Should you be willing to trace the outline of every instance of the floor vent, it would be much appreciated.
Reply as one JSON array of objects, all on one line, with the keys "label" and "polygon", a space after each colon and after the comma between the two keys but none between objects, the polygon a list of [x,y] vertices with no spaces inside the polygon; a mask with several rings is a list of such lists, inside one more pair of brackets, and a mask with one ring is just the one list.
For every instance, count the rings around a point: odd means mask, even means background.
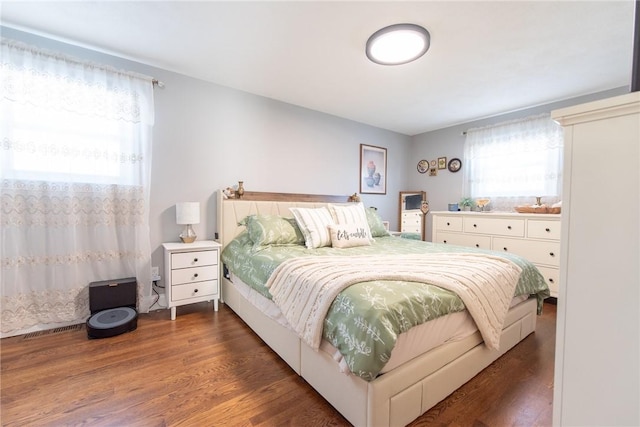
[{"label": "floor vent", "polygon": [[83,329],[84,324],[77,324],[75,325],[71,325],[47,330],[39,331],[34,332],[23,335],[23,339],[31,339],[49,335],[67,332],[79,331]]}]

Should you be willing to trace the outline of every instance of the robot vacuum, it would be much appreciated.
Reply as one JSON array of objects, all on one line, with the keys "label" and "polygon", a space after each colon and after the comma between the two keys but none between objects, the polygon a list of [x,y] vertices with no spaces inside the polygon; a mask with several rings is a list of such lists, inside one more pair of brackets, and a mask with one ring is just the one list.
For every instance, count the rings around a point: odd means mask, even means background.
[{"label": "robot vacuum", "polygon": [[137,298],[137,283],[135,278],[120,279],[89,283],[89,298],[91,315],[86,322],[87,335],[89,339],[111,337],[135,330],[137,326],[138,314],[136,310]]}]

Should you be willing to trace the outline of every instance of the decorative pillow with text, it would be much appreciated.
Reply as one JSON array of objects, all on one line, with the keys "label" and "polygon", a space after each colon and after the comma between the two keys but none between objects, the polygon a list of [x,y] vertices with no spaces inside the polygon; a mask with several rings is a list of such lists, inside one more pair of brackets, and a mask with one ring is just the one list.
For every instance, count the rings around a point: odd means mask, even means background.
[{"label": "decorative pillow with text", "polygon": [[336,248],[347,248],[361,246],[371,245],[371,234],[366,228],[358,224],[335,224],[327,226],[331,237],[331,245]]}]

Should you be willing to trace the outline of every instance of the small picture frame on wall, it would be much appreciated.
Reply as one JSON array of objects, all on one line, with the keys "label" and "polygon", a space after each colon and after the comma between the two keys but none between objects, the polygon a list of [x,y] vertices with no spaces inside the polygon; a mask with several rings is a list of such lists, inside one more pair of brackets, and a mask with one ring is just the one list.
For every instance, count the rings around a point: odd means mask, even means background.
[{"label": "small picture frame on wall", "polygon": [[438,167],[438,169],[446,169],[447,167],[447,158],[445,157],[439,157],[437,161]]},{"label": "small picture frame on wall", "polygon": [[387,160],[387,149],[385,148],[361,144],[360,145],[360,194],[386,194]]},{"label": "small picture frame on wall", "polygon": [[429,176],[437,176],[437,171],[439,170],[435,167],[431,167],[433,168],[430,168],[429,172]]}]

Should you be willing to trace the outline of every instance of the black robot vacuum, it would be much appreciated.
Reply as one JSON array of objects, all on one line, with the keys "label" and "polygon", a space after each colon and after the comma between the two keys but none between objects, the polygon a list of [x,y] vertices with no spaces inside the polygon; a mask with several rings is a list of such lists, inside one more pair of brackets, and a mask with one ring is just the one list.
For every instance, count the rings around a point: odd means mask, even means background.
[{"label": "black robot vacuum", "polygon": [[138,314],[136,310],[137,300],[137,283],[135,278],[126,278],[122,279],[111,280],[89,283],[89,299],[91,315],[86,322],[86,327],[89,340],[90,339],[111,337],[135,330],[137,326]]}]

